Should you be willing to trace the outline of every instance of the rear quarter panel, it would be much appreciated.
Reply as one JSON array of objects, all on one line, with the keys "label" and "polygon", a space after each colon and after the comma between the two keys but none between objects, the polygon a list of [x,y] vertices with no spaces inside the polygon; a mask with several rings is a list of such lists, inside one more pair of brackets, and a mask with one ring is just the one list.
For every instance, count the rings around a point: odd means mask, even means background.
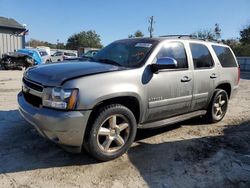
[{"label": "rear quarter panel", "polygon": [[[231,48],[229,48],[231,51],[237,64],[237,67],[222,67],[222,66],[217,56],[212,47],[213,43],[210,47],[211,50],[210,50],[214,60],[217,65],[218,71],[218,75],[219,75],[216,83],[215,88],[221,84],[225,83],[229,83],[231,86],[231,97],[235,90],[237,90],[238,86],[238,66],[237,60]],[[221,44],[215,44],[218,46],[228,47],[228,46]]]}]

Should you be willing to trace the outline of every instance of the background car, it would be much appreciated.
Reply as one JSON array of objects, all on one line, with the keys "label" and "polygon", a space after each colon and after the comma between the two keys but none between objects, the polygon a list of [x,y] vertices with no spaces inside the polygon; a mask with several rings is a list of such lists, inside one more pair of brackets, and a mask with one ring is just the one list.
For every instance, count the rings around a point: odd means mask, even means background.
[{"label": "background car", "polygon": [[59,62],[65,60],[73,60],[78,59],[77,55],[75,53],[69,52],[58,51],[56,52],[55,53],[51,55],[50,60],[52,62]]},{"label": "background car", "polygon": [[98,53],[99,50],[89,50],[89,51],[83,54],[79,59],[79,60],[84,61],[86,61],[90,59],[97,53]]},{"label": "background car", "polygon": [[38,50],[40,55],[42,59],[42,62],[45,63],[49,63],[50,61],[50,56],[47,51],[43,50]]},{"label": "background car", "polygon": [[22,70],[24,67],[25,69],[27,68],[34,65],[34,59],[30,56],[26,54],[20,54],[15,52],[13,53],[4,54],[1,60],[0,61],[0,70]]},{"label": "background car", "polygon": [[33,58],[34,60],[34,65],[38,65],[44,63],[43,59],[39,52],[39,50],[35,49],[20,49],[15,53],[20,54],[28,55],[28,56]]}]

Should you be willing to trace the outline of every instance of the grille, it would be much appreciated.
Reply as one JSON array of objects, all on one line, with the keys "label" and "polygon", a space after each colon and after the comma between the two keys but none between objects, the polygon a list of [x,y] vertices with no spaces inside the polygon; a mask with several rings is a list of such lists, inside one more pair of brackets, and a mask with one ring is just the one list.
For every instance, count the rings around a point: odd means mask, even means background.
[{"label": "grille", "polygon": [[36,84],[33,82],[31,82],[23,78],[23,83],[30,88],[37,91],[42,92],[43,91],[43,87],[40,85]]},{"label": "grille", "polygon": [[41,104],[42,106],[42,98],[41,98],[37,96],[31,95],[33,94],[23,92],[23,95],[26,101],[32,105],[36,107],[40,107]]}]

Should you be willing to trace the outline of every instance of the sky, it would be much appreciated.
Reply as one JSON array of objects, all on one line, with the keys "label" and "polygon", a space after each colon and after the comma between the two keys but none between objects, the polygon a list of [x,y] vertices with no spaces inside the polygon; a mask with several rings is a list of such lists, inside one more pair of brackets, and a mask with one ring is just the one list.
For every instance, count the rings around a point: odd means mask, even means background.
[{"label": "sky", "polygon": [[239,31],[245,26],[250,23],[250,0],[104,0],[98,0],[93,1],[77,0],[0,0],[0,16],[13,18],[22,24],[26,24],[30,34],[26,38],[27,41],[31,38],[56,43],[58,38],[60,42],[66,42],[69,36],[81,31],[94,30],[100,35],[102,44],[106,45],[115,40],[126,38],[137,30],[141,30],[148,37],[148,18],[153,15],[155,20],[154,29],[154,36],[173,34],[190,34],[198,30],[214,28],[214,23],[219,23],[222,33],[222,39],[239,37]]}]

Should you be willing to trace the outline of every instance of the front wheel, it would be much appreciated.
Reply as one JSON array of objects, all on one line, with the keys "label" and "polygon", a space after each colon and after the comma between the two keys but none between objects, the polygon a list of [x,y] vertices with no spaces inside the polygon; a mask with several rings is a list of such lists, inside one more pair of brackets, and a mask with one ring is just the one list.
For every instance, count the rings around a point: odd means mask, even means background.
[{"label": "front wheel", "polygon": [[207,118],[208,122],[213,123],[215,123],[221,121],[224,117],[227,111],[228,105],[228,95],[226,91],[221,89],[217,89],[213,97],[211,102],[210,103],[207,114]]},{"label": "front wheel", "polygon": [[97,159],[102,161],[106,161],[114,159],[120,156],[126,152],[132,144],[135,138],[137,129],[137,124],[134,116],[132,112],[128,108],[124,106],[119,104],[111,105],[102,108],[99,114],[96,118],[91,128],[87,143],[88,151],[93,157]]}]

